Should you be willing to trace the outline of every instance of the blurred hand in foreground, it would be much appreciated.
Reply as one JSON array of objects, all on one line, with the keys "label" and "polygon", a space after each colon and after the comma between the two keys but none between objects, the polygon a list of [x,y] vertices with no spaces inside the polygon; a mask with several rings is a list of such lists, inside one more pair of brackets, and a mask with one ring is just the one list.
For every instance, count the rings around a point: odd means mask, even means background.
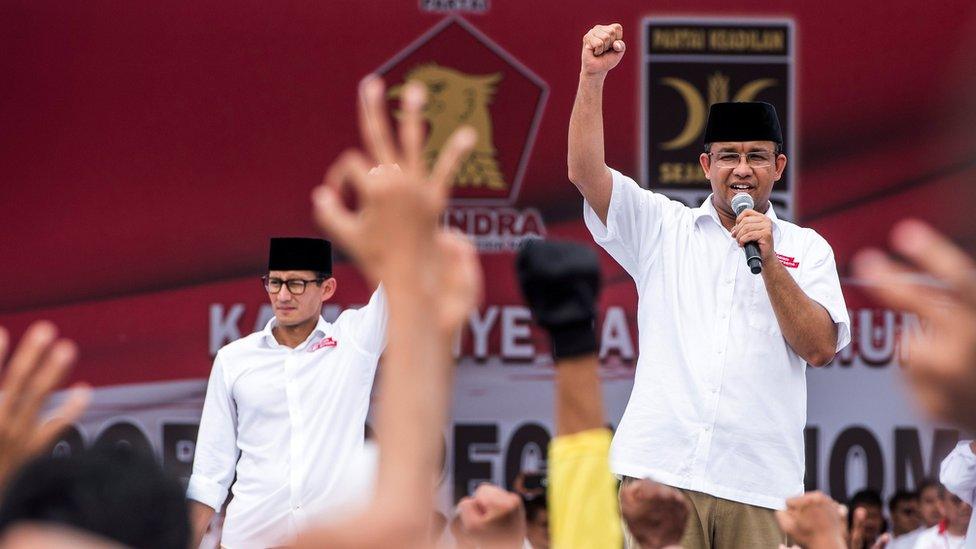
[{"label": "blurred hand in foreground", "polygon": [[660,549],[668,547],[680,547],[681,539],[684,533],[689,513],[689,507],[684,495],[676,489],[645,479],[627,483],[621,490],[620,497],[621,513],[629,530],[640,545],[641,549]]},{"label": "blurred hand in foreground", "polygon": [[976,263],[944,236],[920,221],[906,220],[897,224],[890,233],[891,248],[906,261],[897,261],[876,249],[863,250],[853,259],[855,273],[867,283],[867,290],[884,305],[918,315],[923,324],[921,332],[904,334],[903,342],[909,350],[904,372],[918,401],[930,415],[971,430],[976,428],[976,345]]},{"label": "blurred hand in foreground", "polygon": [[526,534],[525,516],[521,497],[496,486],[483,484],[476,489],[473,495],[462,499],[457,506],[457,512],[464,534],[480,548],[487,549],[522,549]]},{"label": "blurred hand in foreground", "polygon": [[781,529],[797,544],[808,549],[847,549],[845,522],[846,509],[826,495],[819,492],[809,492],[786,501],[787,509],[776,512],[776,517]]},{"label": "blurred hand in foreground", "polygon": [[9,335],[0,327],[0,364],[5,362],[0,397],[0,487],[5,486],[8,480],[24,462],[48,449],[65,429],[82,415],[90,399],[90,389],[80,384],[73,388],[66,399],[54,412],[48,421],[41,422],[40,413],[49,396],[61,382],[69,370],[77,354],[76,345],[68,339],[58,338],[56,327],[48,321],[37,321],[29,327],[8,360],[4,361],[9,347]]}]

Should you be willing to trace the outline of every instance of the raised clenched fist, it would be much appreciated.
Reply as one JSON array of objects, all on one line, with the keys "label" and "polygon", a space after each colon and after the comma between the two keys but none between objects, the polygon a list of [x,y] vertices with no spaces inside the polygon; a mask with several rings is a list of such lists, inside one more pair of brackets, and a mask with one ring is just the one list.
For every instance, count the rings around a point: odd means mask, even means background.
[{"label": "raised clenched fist", "polygon": [[628,528],[642,548],[657,549],[679,546],[685,529],[689,512],[689,507],[684,496],[676,489],[645,479],[629,482],[621,489],[620,496],[621,513]]},{"label": "raised clenched fist", "polygon": [[623,27],[618,22],[608,25],[596,25],[584,35],[582,43],[581,72],[588,76],[602,76],[612,69],[619,63],[623,56],[626,48],[623,39]]},{"label": "raised clenched fist", "polygon": [[458,503],[457,512],[464,534],[480,547],[488,549],[518,549],[522,547],[526,531],[525,517],[521,497],[496,486],[482,483],[472,496],[464,498]]},{"label": "raised clenched fist", "polygon": [[787,509],[776,512],[776,517],[782,531],[802,547],[821,549],[846,549],[844,515],[846,511],[828,496],[820,492],[809,492],[786,500]]}]

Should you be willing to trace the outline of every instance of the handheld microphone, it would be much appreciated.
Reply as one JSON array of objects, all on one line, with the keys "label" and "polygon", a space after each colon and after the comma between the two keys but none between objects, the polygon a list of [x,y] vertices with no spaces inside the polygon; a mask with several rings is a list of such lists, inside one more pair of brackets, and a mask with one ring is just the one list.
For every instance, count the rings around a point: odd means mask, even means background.
[{"label": "handheld microphone", "polygon": [[[743,246],[747,264],[753,274],[760,274],[762,270],[761,258],[757,242],[748,242]],[[754,201],[748,193],[742,192],[736,194],[731,201],[731,205],[734,212],[737,217],[745,210],[754,208]]]}]

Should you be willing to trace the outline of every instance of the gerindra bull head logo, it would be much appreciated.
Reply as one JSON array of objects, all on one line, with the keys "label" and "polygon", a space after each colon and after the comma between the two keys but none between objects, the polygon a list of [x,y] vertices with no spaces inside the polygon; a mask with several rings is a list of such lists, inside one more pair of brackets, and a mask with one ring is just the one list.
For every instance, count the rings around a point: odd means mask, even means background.
[{"label": "gerindra bull head logo", "polygon": [[474,152],[461,168],[453,184],[452,205],[511,205],[517,198],[548,93],[548,87],[541,79],[500,46],[461,17],[447,17],[401,51],[376,71],[390,86],[391,108],[396,108],[396,100],[403,85],[412,79],[423,83],[428,91],[428,104],[425,111],[429,140],[425,152],[428,161],[433,161],[451,133],[461,125],[470,125],[477,131],[478,141]]},{"label": "gerindra bull head logo", "polygon": [[460,17],[450,17],[443,20],[377,70],[391,86],[389,96],[393,110],[404,84],[411,80],[423,83],[429,92],[424,114],[428,128],[428,141],[424,153],[429,164],[433,163],[449,136],[462,124],[475,128],[478,138],[476,148],[460,168],[453,184],[450,206],[444,214],[443,223],[472,237],[482,252],[514,250],[525,238],[546,236],[541,214],[535,209],[514,207],[531,154],[533,144],[548,94],[548,87],[541,79],[500,46]]},{"label": "gerindra bull head logo", "polygon": [[[428,165],[432,166],[447,139],[459,126],[468,125],[476,130],[478,138],[476,147],[462,165],[454,183],[456,187],[484,188],[496,191],[506,191],[509,187],[498,165],[497,154],[493,139],[492,116],[489,108],[496,89],[496,85],[502,78],[502,73],[484,74],[469,74],[431,62],[412,69],[404,76],[407,81],[415,80],[424,84],[428,91],[428,101],[424,114],[429,126],[428,140],[424,152]],[[398,97],[402,86],[397,85],[390,90],[390,97]]]}]

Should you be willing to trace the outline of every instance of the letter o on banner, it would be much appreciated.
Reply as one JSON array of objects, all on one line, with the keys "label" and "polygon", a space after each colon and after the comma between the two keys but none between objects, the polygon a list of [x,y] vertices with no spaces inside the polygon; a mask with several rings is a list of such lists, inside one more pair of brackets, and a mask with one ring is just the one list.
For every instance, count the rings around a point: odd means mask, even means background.
[{"label": "letter o on banner", "polygon": [[535,423],[527,423],[518,427],[511,437],[506,454],[505,465],[505,485],[508,490],[513,489],[515,478],[521,470],[526,447],[533,446],[537,448],[542,462],[546,460],[550,436],[548,432],[542,425]]},{"label": "letter o on banner", "polygon": [[867,428],[856,426],[846,429],[838,436],[832,449],[829,464],[829,477],[830,495],[839,502],[846,502],[849,498],[847,491],[847,461],[850,451],[856,447],[861,449],[865,454],[867,487],[881,492],[884,484],[884,463],[882,451],[876,437]]}]

